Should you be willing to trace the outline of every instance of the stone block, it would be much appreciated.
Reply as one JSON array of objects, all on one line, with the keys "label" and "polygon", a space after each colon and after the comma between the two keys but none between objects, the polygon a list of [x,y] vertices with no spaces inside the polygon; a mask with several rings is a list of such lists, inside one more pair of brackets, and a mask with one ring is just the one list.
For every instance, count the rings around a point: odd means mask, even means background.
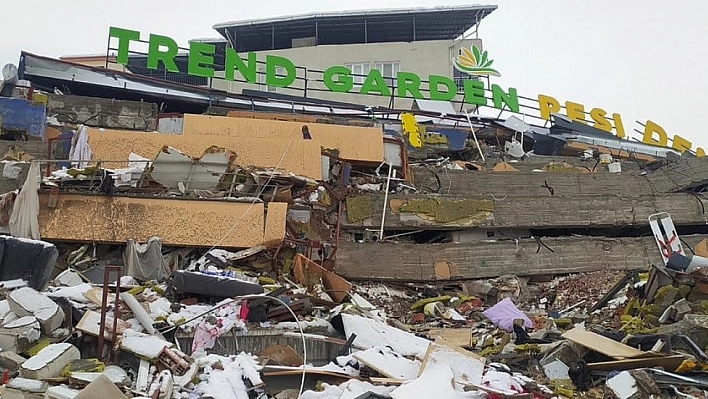
[{"label": "stone block", "polygon": [[57,344],[51,344],[43,349],[36,355],[24,362],[20,368],[20,376],[24,378],[37,379],[44,379],[58,377],[65,366],[72,361],[80,358],[80,352],[76,347],[68,343],[59,343]]},{"label": "stone block", "polygon": [[15,378],[8,383],[2,393],[2,399],[43,399],[48,386],[47,382],[30,379],[22,378]]},{"label": "stone block", "polygon": [[55,330],[61,327],[64,320],[64,311],[54,301],[41,293],[29,287],[25,287],[11,292],[8,296],[8,302],[11,310],[20,317],[33,315],[40,322],[42,333],[49,335]]},{"label": "stone block", "polygon": [[27,359],[20,355],[14,352],[4,352],[0,352],[0,366],[6,369],[8,369],[11,374],[15,374],[19,369],[20,367]]}]

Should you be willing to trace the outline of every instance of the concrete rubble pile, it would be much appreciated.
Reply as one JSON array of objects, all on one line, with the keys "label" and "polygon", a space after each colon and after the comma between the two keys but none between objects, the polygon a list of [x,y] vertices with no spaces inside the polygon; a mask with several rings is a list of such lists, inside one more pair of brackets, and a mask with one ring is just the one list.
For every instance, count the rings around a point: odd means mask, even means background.
[{"label": "concrete rubble pile", "polygon": [[[684,156],[673,159],[573,145],[557,156],[532,155],[527,148],[518,156],[507,148],[534,145],[500,123],[477,125],[475,141],[466,127],[418,123],[411,112],[394,119],[353,118],[244,111],[180,116],[178,132],[150,131],[160,125],[156,106],[120,100],[144,124],[130,130],[110,116],[95,118],[90,126],[41,114],[45,128],[25,141],[0,141],[0,152],[7,148],[0,187],[7,190],[0,204],[0,360],[4,398],[412,398],[706,397],[708,393],[708,242],[703,191],[708,184],[707,159]],[[52,103],[40,95],[20,101]],[[71,102],[91,101],[74,95]]]}]

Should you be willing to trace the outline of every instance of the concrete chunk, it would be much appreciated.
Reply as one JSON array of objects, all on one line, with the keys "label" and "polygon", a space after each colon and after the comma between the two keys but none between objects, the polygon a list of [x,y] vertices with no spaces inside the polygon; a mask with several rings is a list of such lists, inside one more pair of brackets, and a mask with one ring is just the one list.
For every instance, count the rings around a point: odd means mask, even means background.
[{"label": "concrete chunk", "polygon": [[9,382],[2,393],[2,399],[44,399],[44,394],[48,387],[47,382],[30,379],[22,378],[15,378]]},{"label": "concrete chunk", "polygon": [[46,296],[28,286],[11,292],[8,296],[8,302],[11,310],[19,316],[35,316],[42,327],[42,332],[48,335],[61,326],[64,320],[64,315],[63,311],[56,303]]},{"label": "concrete chunk", "polygon": [[27,359],[14,352],[6,352],[4,351],[0,353],[0,366],[4,368],[9,370],[11,374],[15,374],[19,369],[20,367]]},{"label": "concrete chunk", "polygon": [[43,349],[36,355],[24,362],[20,368],[20,376],[24,378],[39,379],[44,379],[56,377],[60,375],[62,370],[69,362],[80,358],[80,352],[76,347],[68,343],[60,343],[56,344],[51,344]]}]

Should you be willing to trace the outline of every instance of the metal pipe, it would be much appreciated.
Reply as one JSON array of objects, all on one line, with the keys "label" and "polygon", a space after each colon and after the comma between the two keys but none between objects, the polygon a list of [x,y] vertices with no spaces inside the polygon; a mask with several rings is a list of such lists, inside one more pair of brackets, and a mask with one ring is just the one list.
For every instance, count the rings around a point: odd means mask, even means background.
[{"label": "metal pipe", "polygon": [[478,141],[477,138],[475,131],[468,113],[465,109],[464,112],[470,128],[477,147],[482,160],[484,163],[485,159],[484,156]]},{"label": "metal pipe", "polygon": [[387,175],[386,189],[384,199],[380,229],[379,234],[379,239],[382,239],[384,235],[384,228],[386,211],[390,186],[391,177],[393,169],[393,166],[389,164],[388,177]]}]

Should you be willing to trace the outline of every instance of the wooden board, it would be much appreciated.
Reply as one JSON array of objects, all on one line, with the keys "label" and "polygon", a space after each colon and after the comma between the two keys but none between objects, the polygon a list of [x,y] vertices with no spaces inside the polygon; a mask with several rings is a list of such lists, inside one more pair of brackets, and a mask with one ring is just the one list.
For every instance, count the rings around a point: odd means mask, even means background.
[{"label": "wooden board", "polygon": [[260,356],[269,359],[283,366],[300,367],[303,363],[303,358],[291,347],[287,345],[272,345],[257,354]]},{"label": "wooden board", "polygon": [[562,337],[592,350],[618,360],[633,358],[635,359],[647,356],[647,352],[642,351],[595,333],[587,331],[580,327],[576,327],[562,334]]},{"label": "wooden board", "polygon": [[591,363],[588,364],[588,370],[603,370],[607,371],[616,370],[629,370],[641,368],[648,368],[660,366],[664,368],[666,371],[673,372],[679,367],[686,358],[684,355],[673,355],[669,356],[657,356],[648,358],[636,359],[629,359],[614,361]]},{"label": "wooden board", "polygon": [[453,328],[448,329],[431,329],[428,333],[428,337],[434,339],[439,337],[452,344],[462,347],[470,347],[472,339],[472,329],[468,328]]},{"label": "wooden board", "polygon": [[313,140],[319,142],[323,148],[338,149],[340,157],[354,161],[379,163],[383,161],[383,134],[381,128],[375,128],[339,125],[305,122],[295,122],[259,119],[185,114],[183,133],[185,137],[219,136],[236,138],[240,140],[256,138],[277,140],[286,142],[292,139],[303,141],[302,127],[306,125]]},{"label": "wooden board", "polygon": [[[214,146],[229,149],[237,154],[236,164],[243,166],[254,166],[266,168],[274,168],[279,165],[279,169],[317,180],[321,180],[321,143],[316,140],[303,140],[302,137],[290,140],[262,138],[251,136],[243,137],[186,135],[110,130],[88,129],[89,144],[93,153],[92,160],[122,161],[127,159],[131,152],[152,160],[164,146],[170,146],[193,158],[199,159],[207,148]],[[108,168],[125,167],[128,163],[113,162],[103,164]]]}]

